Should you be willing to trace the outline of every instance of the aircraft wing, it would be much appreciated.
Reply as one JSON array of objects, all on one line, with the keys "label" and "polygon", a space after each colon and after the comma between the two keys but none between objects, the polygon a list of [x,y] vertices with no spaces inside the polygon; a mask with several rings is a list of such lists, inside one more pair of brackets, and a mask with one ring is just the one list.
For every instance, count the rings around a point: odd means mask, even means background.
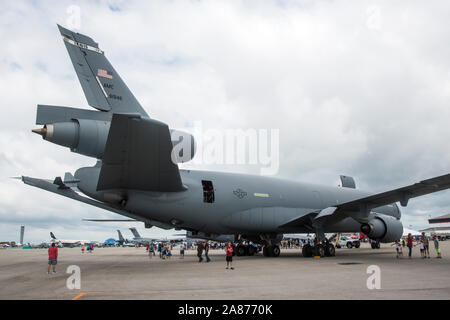
[{"label": "aircraft wing", "polygon": [[83,221],[96,222],[141,222],[141,221],[133,219],[82,219]]},{"label": "aircraft wing", "polygon": [[281,227],[303,226],[312,230],[312,224],[319,219],[324,218],[332,218],[333,221],[343,219],[349,216],[363,222],[368,216],[371,210],[375,208],[399,202],[403,207],[408,204],[409,199],[428,194],[444,190],[450,188],[450,174],[444,175],[418,182],[411,185],[357,199],[325,208],[321,210],[313,210],[309,213],[299,216],[280,226]]},{"label": "aircraft wing", "polygon": [[113,212],[126,216],[130,218],[138,220],[143,221],[143,219],[135,215],[110,204],[106,204],[80,195],[69,187],[59,184],[60,179],[56,179],[53,183],[47,180],[28,177],[22,176],[21,178],[24,183],[29,185],[35,187],[48,191],[82,202]]},{"label": "aircraft wing", "polygon": [[89,105],[101,111],[111,111],[116,113],[135,112],[140,114],[145,117],[149,117],[145,111],[108,60],[99,48],[98,44],[92,38],[69,30],[58,25],[59,30],[63,38],[64,42],[86,98]]},{"label": "aircraft wing", "polygon": [[403,206],[407,205],[409,199],[428,194],[444,190],[450,188],[450,174],[446,174],[441,176],[421,181],[417,183],[404,187],[376,194],[344,203],[336,206],[339,209],[347,211],[359,211],[363,205],[370,208],[374,208],[398,202]]},{"label": "aircraft wing", "polygon": [[103,158],[97,190],[114,189],[131,189],[151,191],[169,192],[186,190],[183,186],[177,164],[172,162],[171,153],[173,147],[168,126],[162,122],[133,115],[114,114],[112,120]]}]

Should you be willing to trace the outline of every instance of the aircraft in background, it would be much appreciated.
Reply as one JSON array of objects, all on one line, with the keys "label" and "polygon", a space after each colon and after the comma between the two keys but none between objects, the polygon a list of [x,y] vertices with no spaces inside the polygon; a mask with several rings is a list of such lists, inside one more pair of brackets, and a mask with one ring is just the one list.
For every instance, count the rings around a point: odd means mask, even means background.
[{"label": "aircraft in background", "polygon": [[186,241],[186,235],[184,234],[175,235],[166,237],[154,238],[142,237],[139,233],[136,228],[132,227],[133,228],[129,228],[132,233],[134,237],[131,241],[135,243],[135,244],[144,245],[148,245],[149,243],[156,242],[181,242]]},{"label": "aircraft in background", "polygon": [[46,242],[42,242],[40,243],[28,243],[27,242],[26,247],[34,249],[38,249],[49,248],[50,244]]},{"label": "aircraft in background", "polygon": [[283,234],[283,239],[286,240],[300,240],[303,242],[313,242],[315,238],[315,234],[305,233],[291,233],[287,234]]},{"label": "aircraft in background", "polygon": [[117,242],[120,246],[129,247],[134,247],[135,245],[136,244],[132,242],[127,239],[124,238],[120,230],[117,230],[119,238],[119,240],[117,240]]},{"label": "aircraft in background", "polygon": [[95,166],[79,168],[74,175],[66,172],[64,179],[57,177],[52,181],[22,176],[21,180],[26,184],[141,221],[148,227],[154,226],[187,230],[197,234],[202,233],[212,238],[221,235],[233,235],[238,240],[245,240],[264,245],[263,255],[275,257],[280,255],[279,244],[284,234],[314,232],[320,243],[314,246],[305,245],[302,252],[305,257],[335,255],[335,246],[326,239],[325,233],[344,233],[362,232],[375,241],[389,243],[401,238],[403,229],[398,202],[405,208],[410,199],[450,188],[450,173],[392,190],[376,193],[357,190],[353,177],[341,176],[341,187],[298,182],[272,177],[209,171],[180,170],[178,164],[191,160],[195,153],[195,143],[191,134],[170,129],[167,124],[150,118],[108,60],[103,52],[92,38],[58,26],[63,39],[89,105],[98,111],[57,106],[37,105],[36,124],[44,126],[33,131],[45,140],[68,148],[73,152],[97,159]]},{"label": "aircraft in background", "polygon": [[93,241],[87,240],[71,240],[57,239],[53,233],[54,232],[50,232],[51,240],[52,238],[51,243],[59,244],[61,246],[68,247],[72,247],[79,246],[83,244],[93,243]]}]

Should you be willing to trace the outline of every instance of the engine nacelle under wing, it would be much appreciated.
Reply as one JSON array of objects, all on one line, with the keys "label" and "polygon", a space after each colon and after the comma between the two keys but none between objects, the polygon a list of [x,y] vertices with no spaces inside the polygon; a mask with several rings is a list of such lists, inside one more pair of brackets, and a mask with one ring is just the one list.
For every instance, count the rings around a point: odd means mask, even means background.
[{"label": "engine nacelle under wing", "polygon": [[400,239],[403,234],[403,226],[400,220],[393,217],[382,215],[384,216],[378,215],[367,223],[361,225],[361,231],[369,237],[369,238],[379,240],[380,242],[387,243],[393,242]]}]

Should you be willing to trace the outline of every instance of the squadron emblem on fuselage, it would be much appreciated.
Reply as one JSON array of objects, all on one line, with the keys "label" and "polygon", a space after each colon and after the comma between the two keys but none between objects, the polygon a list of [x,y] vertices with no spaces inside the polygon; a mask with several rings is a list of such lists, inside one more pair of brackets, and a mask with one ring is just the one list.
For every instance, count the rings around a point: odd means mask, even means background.
[{"label": "squadron emblem on fuselage", "polygon": [[240,199],[241,199],[247,196],[247,192],[246,192],[243,190],[239,188],[239,189],[233,191],[234,196],[235,195]]}]

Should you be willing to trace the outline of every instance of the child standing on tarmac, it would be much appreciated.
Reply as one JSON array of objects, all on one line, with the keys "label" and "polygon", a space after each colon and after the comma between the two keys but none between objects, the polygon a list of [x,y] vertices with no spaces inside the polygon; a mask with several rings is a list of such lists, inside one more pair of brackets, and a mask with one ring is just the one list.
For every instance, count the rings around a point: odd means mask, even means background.
[{"label": "child standing on tarmac", "polygon": [[400,258],[402,258],[403,254],[402,251],[402,247],[401,243],[397,240],[395,243],[397,256],[395,257]]},{"label": "child standing on tarmac", "polygon": [[167,259],[170,259],[171,255],[172,257],[171,250],[168,244],[166,246],[166,255]]},{"label": "child standing on tarmac", "polygon": [[421,256],[422,258],[426,258],[426,256],[424,256],[425,251],[423,239],[421,237],[420,242],[420,248]]},{"label": "child standing on tarmac", "polygon": [[153,243],[150,243],[148,247],[148,252],[149,258],[153,258],[152,257],[154,254],[154,250]]},{"label": "child standing on tarmac", "polygon": [[437,258],[442,258],[441,254],[441,250],[439,246],[439,241],[437,235],[434,235],[433,240],[435,248],[437,255],[436,259]]},{"label": "child standing on tarmac", "polygon": [[180,248],[180,259],[183,259],[184,257],[185,246],[184,243],[181,243]]},{"label": "child standing on tarmac", "polygon": [[233,246],[231,244],[230,240],[228,243],[228,244],[225,249],[226,253],[226,259],[227,265],[226,269],[229,269],[234,270],[233,266],[232,268],[232,264]]}]

